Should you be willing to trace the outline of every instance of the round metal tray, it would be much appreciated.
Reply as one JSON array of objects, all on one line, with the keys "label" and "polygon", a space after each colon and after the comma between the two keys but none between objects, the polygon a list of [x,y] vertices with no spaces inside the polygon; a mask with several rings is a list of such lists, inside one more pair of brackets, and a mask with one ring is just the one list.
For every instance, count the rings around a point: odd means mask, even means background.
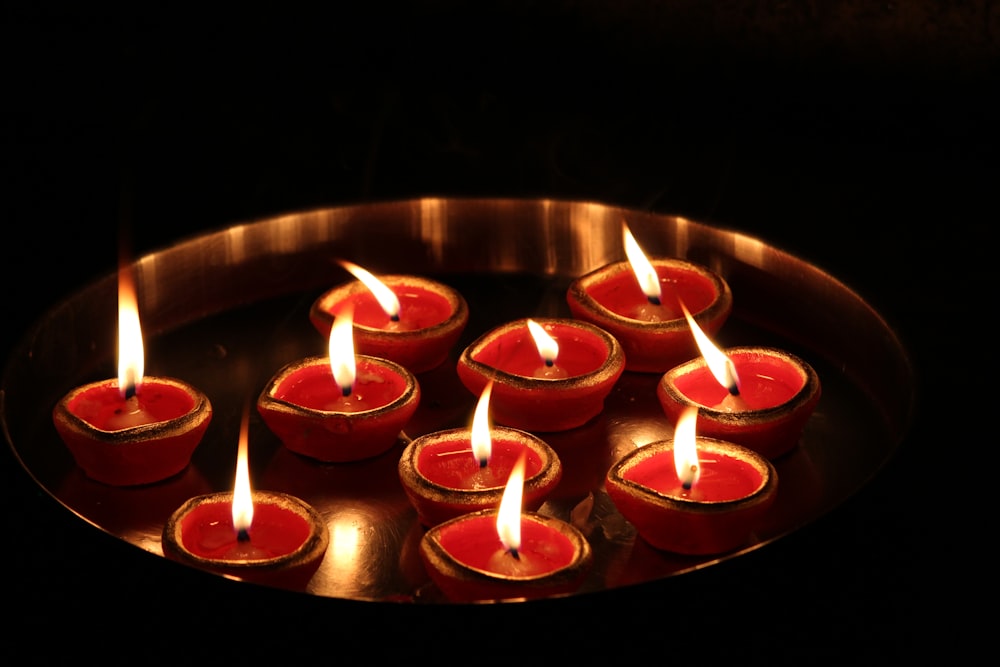
[{"label": "round metal tray", "polygon": [[[465,345],[490,328],[521,317],[569,317],[564,294],[573,277],[624,257],[619,230],[625,220],[647,255],[681,257],[707,265],[724,276],[734,291],[734,314],[715,338],[721,346],[762,344],[785,348],[812,363],[821,378],[824,393],[797,449],[776,461],[780,482],[779,499],[747,548],[718,557],[682,557],[651,549],[616,511],[603,489],[603,476],[613,461],[631,448],[672,435],[653,392],[659,375],[625,372],[598,418],[576,430],[540,435],[560,454],[565,478],[540,512],[572,522],[587,535],[596,557],[593,572],[576,595],[669,578],[756,550],[831,511],[869,481],[899,446],[912,420],[914,378],[909,358],[891,328],[862,298],[831,275],[756,238],[672,216],[572,201],[429,198],[313,210],[237,225],[184,241],[134,261],[146,347],[146,373],[183,379],[208,394],[216,414],[189,467],[177,477],[138,489],[109,487],[85,478],[56,434],[49,415],[55,402],[74,386],[116,375],[117,277],[109,274],[51,308],[13,351],[2,383],[2,418],[7,439],[26,470],[42,488],[81,519],[144,550],[161,555],[160,533],[169,515],[193,494],[232,489],[241,412],[279,367],[298,358],[325,353],[327,342],[308,322],[308,307],[321,292],[350,277],[333,260],[347,258],[376,273],[414,273],[452,284],[470,304],[470,323],[448,363],[419,377],[424,399],[405,436],[470,424],[476,398],[458,382],[453,363]],[[320,464],[290,453],[252,412],[249,441],[252,484],[257,488],[292,493],[314,506],[327,519],[332,541],[321,568],[302,593],[344,599],[448,604],[423,571],[417,548],[423,532],[397,478],[397,462],[405,441],[378,458],[350,464]]]}]

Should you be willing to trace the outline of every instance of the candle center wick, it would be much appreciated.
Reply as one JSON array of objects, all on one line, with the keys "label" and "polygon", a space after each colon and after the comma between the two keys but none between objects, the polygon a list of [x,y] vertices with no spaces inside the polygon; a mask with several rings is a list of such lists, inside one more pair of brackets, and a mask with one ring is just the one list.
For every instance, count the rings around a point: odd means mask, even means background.
[{"label": "candle center wick", "polygon": [[660,297],[656,296],[647,296],[647,299],[650,304],[657,306],[661,305],[661,301]]},{"label": "candle center wick", "polygon": [[350,396],[352,392],[352,388],[350,385],[346,385],[341,387],[342,395],[345,398],[351,397]]},{"label": "candle center wick", "polygon": [[241,543],[246,543],[250,541],[250,536],[248,530],[245,528],[240,528],[237,532],[237,541]]},{"label": "candle center wick", "polygon": [[545,365],[550,368],[554,366],[554,360],[549,358],[548,358],[546,359],[545,360]]},{"label": "candle center wick", "polygon": [[488,463],[488,459],[485,457],[483,457],[478,459],[479,465],[480,470],[484,470],[487,467]]},{"label": "candle center wick", "polygon": [[400,317],[398,313],[397,313],[390,316],[391,321],[395,322],[399,322],[400,321]]},{"label": "candle center wick", "polygon": [[133,401],[135,398],[137,393],[136,386],[135,382],[129,382],[125,387],[124,396],[127,401]]},{"label": "candle center wick", "polygon": [[520,560],[518,549],[513,547],[509,549],[508,548],[507,553],[510,555],[516,560]]}]

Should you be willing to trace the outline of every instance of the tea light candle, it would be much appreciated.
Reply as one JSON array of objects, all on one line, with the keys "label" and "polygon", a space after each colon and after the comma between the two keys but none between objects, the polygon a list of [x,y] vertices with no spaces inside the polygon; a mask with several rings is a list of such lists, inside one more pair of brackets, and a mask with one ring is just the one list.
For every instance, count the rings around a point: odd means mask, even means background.
[{"label": "tea light candle", "polygon": [[460,516],[432,527],[424,534],[420,544],[421,559],[432,580],[447,598],[455,602],[513,599],[531,599],[568,594],[578,589],[589,572],[593,558],[591,548],[584,536],[570,524],[532,512],[523,512],[521,505],[525,459],[523,453],[511,470],[498,508],[482,510]]},{"label": "tea light candle", "polygon": [[248,415],[244,410],[233,491],[196,496],[183,503],[170,517],[163,528],[162,547],[166,557],[202,569],[256,583],[289,588],[302,589],[319,568],[329,544],[329,532],[325,523],[315,509],[300,499],[285,493],[252,490],[250,484],[248,454]]},{"label": "tea light candle", "polygon": [[522,493],[525,507],[530,510],[538,509],[559,483],[562,476],[562,466],[558,456],[544,441],[532,434],[513,428],[491,425],[489,415],[491,395],[494,387],[490,382],[484,389],[478,400],[471,429],[457,428],[425,434],[411,441],[404,450],[398,464],[399,479],[422,524],[431,526],[463,514],[496,507],[501,499],[505,485],[518,458],[524,456],[526,460],[527,479]]},{"label": "tea light candle", "polygon": [[492,410],[496,423],[533,432],[554,432],[580,427],[603,411],[606,398],[625,369],[626,359],[621,346],[615,337],[591,323],[572,319],[540,318],[513,321],[486,333],[464,349],[458,360],[457,373],[462,383],[474,394],[481,392],[487,383],[494,383]]},{"label": "tea light candle", "polygon": [[756,527],[775,500],[778,483],[777,471],[767,459],[751,450],[731,442],[698,436],[696,432],[697,407],[684,410],[676,425],[673,439],[655,442],[639,447],[620,459],[609,469],[605,484],[608,495],[623,517],[633,524],[641,538],[656,549],[689,555],[713,555],[731,551],[747,545]]},{"label": "tea light candle", "polygon": [[399,442],[401,432],[419,406],[421,394],[418,380],[408,369],[390,360],[355,353],[352,336],[352,311],[349,303],[331,328],[328,357],[311,357],[287,364],[274,375],[258,397],[257,408],[264,422],[291,451],[324,462],[349,462],[373,457],[385,452]]},{"label": "tea light candle", "polygon": [[135,290],[128,270],[119,271],[119,301],[118,378],[95,382],[72,389],[55,404],[52,413],[53,425],[78,465],[91,479],[114,486],[131,486],[157,482],[176,475],[186,468],[194,451],[201,441],[212,417],[211,403],[202,392],[177,379],[144,375],[144,349]]},{"label": "tea light candle", "polygon": [[795,355],[775,348],[755,346],[734,347],[722,352],[693,321],[689,319],[690,327],[701,353],[700,357],[679,365],[663,375],[657,386],[657,397],[667,418],[673,423],[688,406],[700,409],[700,434],[743,445],[773,460],[790,451],[799,443],[806,424],[815,410],[822,393],[820,379],[811,365]]},{"label": "tea light candle", "polygon": [[614,336],[624,349],[627,370],[639,372],[664,372],[672,367],[697,355],[697,350],[680,307],[681,299],[686,303],[703,329],[712,335],[720,329],[732,312],[732,295],[729,285],[722,276],[699,264],[679,259],[648,260],[627,227],[623,224],[623,240],[628,260],[610,264],[579,277],[570,284],[566,297],[572,315],[604,329]]},{"label": "tea light candle", "polygon": [[336,314],[349,304],[354,310],[355,343],[358,353],[394,361],[417,374],[436,368],[445,360],[468,323],[469,313],[467,302],[458,291],[445,284],[418,276],[392,275],[376,277],[365,269],[351,262],[339,260],[340,264],[358,279],[334,287],[317,298],[311,306],[309,317],[314,327],[322,334],[329,335]]}]

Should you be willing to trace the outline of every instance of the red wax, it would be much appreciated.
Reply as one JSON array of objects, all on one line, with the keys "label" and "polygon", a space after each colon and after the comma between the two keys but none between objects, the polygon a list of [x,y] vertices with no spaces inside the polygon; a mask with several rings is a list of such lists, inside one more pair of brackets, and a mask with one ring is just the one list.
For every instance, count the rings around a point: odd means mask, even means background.
[{"label": "red wax", "polygon": [[116,380],[95,384],[73,396],[67,404],[69,411],[94,427],[102,430],[111,431],[172,420],[183,416],[194,409],[196,403],[194,395],[177,385],[157,382],[155,378],[147,378],[138,389],[134,398],[127,400],[122,397]]},{"label": "red wax", "polygon": [[495,515],[477,515],[452,523],[440,531],[438,538],[441,547],[457,561],[467,566],[505,577],[535,577],[547,574],[569,566],[577,556],[575,545],[562,533],[544,524],[522,518],[521,525],[521,545],[518,551],[518,560],[505,550],[498,536]]},{"label": "red wax", "polygon": [[716,285],[704,275],[696,271],[662,266],[654,266],[658,276],[662,292],[659,306],[651,304],[640,287],[632,271],[620,271],[600,281],[596,281],[586,287],[588,294],[607,309],[623,317],[645,321],[666,321],[685,317],[678,303],[680,297],[690,312],[696,313],[708,307],[719,297]]},{"label": "red wax", "polygon": [[302,516],[288,508],[269,503],[262,503],[255,499],[253,522],[249,532],[249,542],[240,542],[233,526],[231,498],[225,501],[201,503],[181,518],[180,527],[183,547],[197,557],[214,560],[233,561],[270,559],[290,554],[301,547],[311,535],[311,526]]},{"label": "red wax", "polygon": [[644,459],[623,473],[624,478],[652,489],[663,494],[692,501],[709,502],[734,501],[748,496],[761,489],[763,477],[757,468],[744,460],[716,452],[698,456],[701,469],[699,481],[689,490],[685,490],[677,478],[673,457],[673,450],[669,449]]},{"label": "red wax", "polygon": [[[805,379],[802,370],[790,364],[782,358],[741,353],[730,355],[740,379],[740,389],[739,398],[745,409],[765,409],[786,403],[804,387]],[[728,390],[717,382],[706,365],[694,368],[675,379],[677,389],[694,401],[708,407],[720,407],[729,395]]]},{"label": "red wax", "polygon": [[[399,320],[395,321],[389,317],[370,291],[356,292],[350,295],[348,300],[354,305],[354,322],[362,326],[393,331],[407,331],[428,328],[444,322],[453,312],[452,304],[440,294],[422,287],[403,283],[388,285],[400,303]],[[344,302],[332,304],[331,311],[336,311]]]},{"label": "red wax", "polygon": [[329,364],[321,363],[303,366],[291,373],[281,381],[273,393],[274,397],[312,410],[353,413],[378,409],[399,398],[407,389],[408,381],[386,365],[370,363],[359,357],[356,362],[357,375],[355,383],[349,395],[345,397],[342,389],[336,382]]},{"label": "red wax", "polygon": [[[527,327],[514,326],[506,329],[472,354],[475,360],[508,373],[529,377],[543,378],[552,376],[541,358],[536,344]],[[606,341],[590,332],[576,327],[547,324],[544,328],[559,346],[558,358],[553,362],[555,367],[564,371],[567,376],[583,375],[597,370],[608,361],[609,351]]]},{"label": "red wax", "polygon": [[417,471],[433,483],[455,489],[480,489],[501,487],[505,486],[515,463],[522,452],[526,453],[525,477],[529,478],[537,474],[543,467],[543,461],[537,452],[525,447],[523,443],[494,437],[492,441],[492,451],[488,465],[482,469],[471,451],[471,433],[469,438],[457,438],[431,443],[421,449],[416,461]]}]

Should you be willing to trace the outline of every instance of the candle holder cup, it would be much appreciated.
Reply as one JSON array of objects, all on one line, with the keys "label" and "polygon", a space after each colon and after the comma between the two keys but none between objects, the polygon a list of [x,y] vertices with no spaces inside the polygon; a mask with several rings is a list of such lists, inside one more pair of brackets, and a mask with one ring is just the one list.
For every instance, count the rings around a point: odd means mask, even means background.
[{"label": "candle holder cup", "polygon": [[[674,440],[653,442],[638,448],[619,459],[608,471],[605,485],[608,495],[618,510],[636,529],[640,537],[656,549],[687,555],[714,555],[733,551],[748,544],[758,523],[775,501],[778,485],[777,471],[766,458],[737,444],[699,436],[696,443],[703,459],[711,459],[719,469],[711,480],[702,479],[692,490],[686,490],[677,481],[674,466]],[[714,485],[711,491],[698,492],[706,484]],[[723,474],[732,479],[722,479]]]},{"label": "candle holder cup", "polygon": [[487,332],[464,349],[457,362],[457,373],[462,383],[474,394],[479,394],[488,383],[493,382],[491,409],[496,423],[533,432],[553,432],[569,430],[584,425],[603,411],[606,398],[625,369],[626,359],[622,347],[614,336],[597,326],[578,320],[540,317],[537,322],[559,341],[559,353],[553,367],[562,374],[553,373],[540,358],[538,350],[527,329],[525,320],[510,322]]},{"label": "candle holder cup", "polygon": [[227,492],[202,495],[189,499],[170,516],[163,529],[162,544],[164,555],[175,561],[204,570],[263,585],[300,590],[304,588],[319,568],[329,545],[329,532],[324,521],[314,508],[294,496],[272,491],[254,491],[252,496],[254,505],[254,520],[247,539],[241,543],[233,526],[232,515],[233,492]]},{"label": "candle holder cup", "polygon": [[526,600],[567,595],[578,590],[590,572],[593,559],[591,547],[580,531],[563,521],[531,512],[521,513],[522,544],[517,557],[504,551],[496,532],[497,509],[475,512],[454,518],[429,529],[420,541],[420,557],[431,579],[446,597],[453,602],[469,602],[520,599]]},{"label": "candle holder cup", "polygon": [[532,434],[508,427],[496,426],[490,429],[492,452],[488,466],[481,467],[471,451],[471,429],[457,428],[426,434],[411,441],[403,451],[398,464],[399,479],[407,496],[417,512],[419,521],[426,526],[432,526],[467,513],[499,506],[510,472],[520,454],[527,453],[522,506],[528,510],[537,510],[557,486],[562,477],[562,467],[559,457],[543,440]]},{"label": "candle holder cup", "polygon": [[353,333],[356,353],[392,360],[417,374],[433,369],[445,361],[467,325],[469,317],[468,305],[462,294],[448,285],[418,276],[398,275],[386,275],[379,278],[399,298],[401,310],[398,321],[394,321],[387,315],[366,286],[360,281],[349,281],[326,291],[315,300],[310,309],[309,318],[315,328],[328,338],[336,315],[344,305],[351,304],[354,310]]},{"label": "candle holder cup", "polygon": [[386,452],[399,442],[402,430],[418,408],[421,395],[418,381],[408,369],[393,361],[364,355],[356,355],[357,377],[351,400],[345,399],[340,388],[336,383],[327,357],[311,357],[287,364],[274,375],[259,395],[257,403],[258,412],[269,429],[292,451],[316,460],[329,463],[355,461],[370,458]]},{"label": "candle holder cup", "polygon": [[667,258],[650,260],[663,288],[659,304],[652,304],[639,286],[631,264],[627,261],[612,263],[583,275],[572,282],[567,291],[566,300],[573,317],[589,322],[607,331],[619,341],[624,351],[626,370],[638,372],[663,372],[699,353],[680,305],[681,300],[702,329],[710,335],[718,331],[731,314],[733,303],[731,288],[722,276],[701,265],[680,259]]},{"label": "candle holder cup", "polygon": [[203,393],[185,383],[171,378],[147,377],[140,388],[145,422],[131,425],[120,417],[127,409],[127,400],[122,398],[117,380],[112,379],[89,384],[70,390],[54,407],[52,413],[53,425],[78,465],[90,479],[114,486],[134,486],[158,482],[176,475],[187,467],[212,418],[212,405]]},{"label": "candle holder cup", "polygon": [[685,407],[698,407],[698,428],[701,435],[734,442],[749,448],[770,459],[774,459],[790,451],[798,444],[808,420],[815,410],[822,393],[820,380],[815,370],[805,361],[793,354],[775,348],[746,346],[726,349],[726,354],[733,363],[741,379],[742,388],[738,397],[730,396],[727,390],[714,379],[703,357],[692,359],[673,368],[663,375],[656,388],[657,397],[667,418],[674,424]]}]

